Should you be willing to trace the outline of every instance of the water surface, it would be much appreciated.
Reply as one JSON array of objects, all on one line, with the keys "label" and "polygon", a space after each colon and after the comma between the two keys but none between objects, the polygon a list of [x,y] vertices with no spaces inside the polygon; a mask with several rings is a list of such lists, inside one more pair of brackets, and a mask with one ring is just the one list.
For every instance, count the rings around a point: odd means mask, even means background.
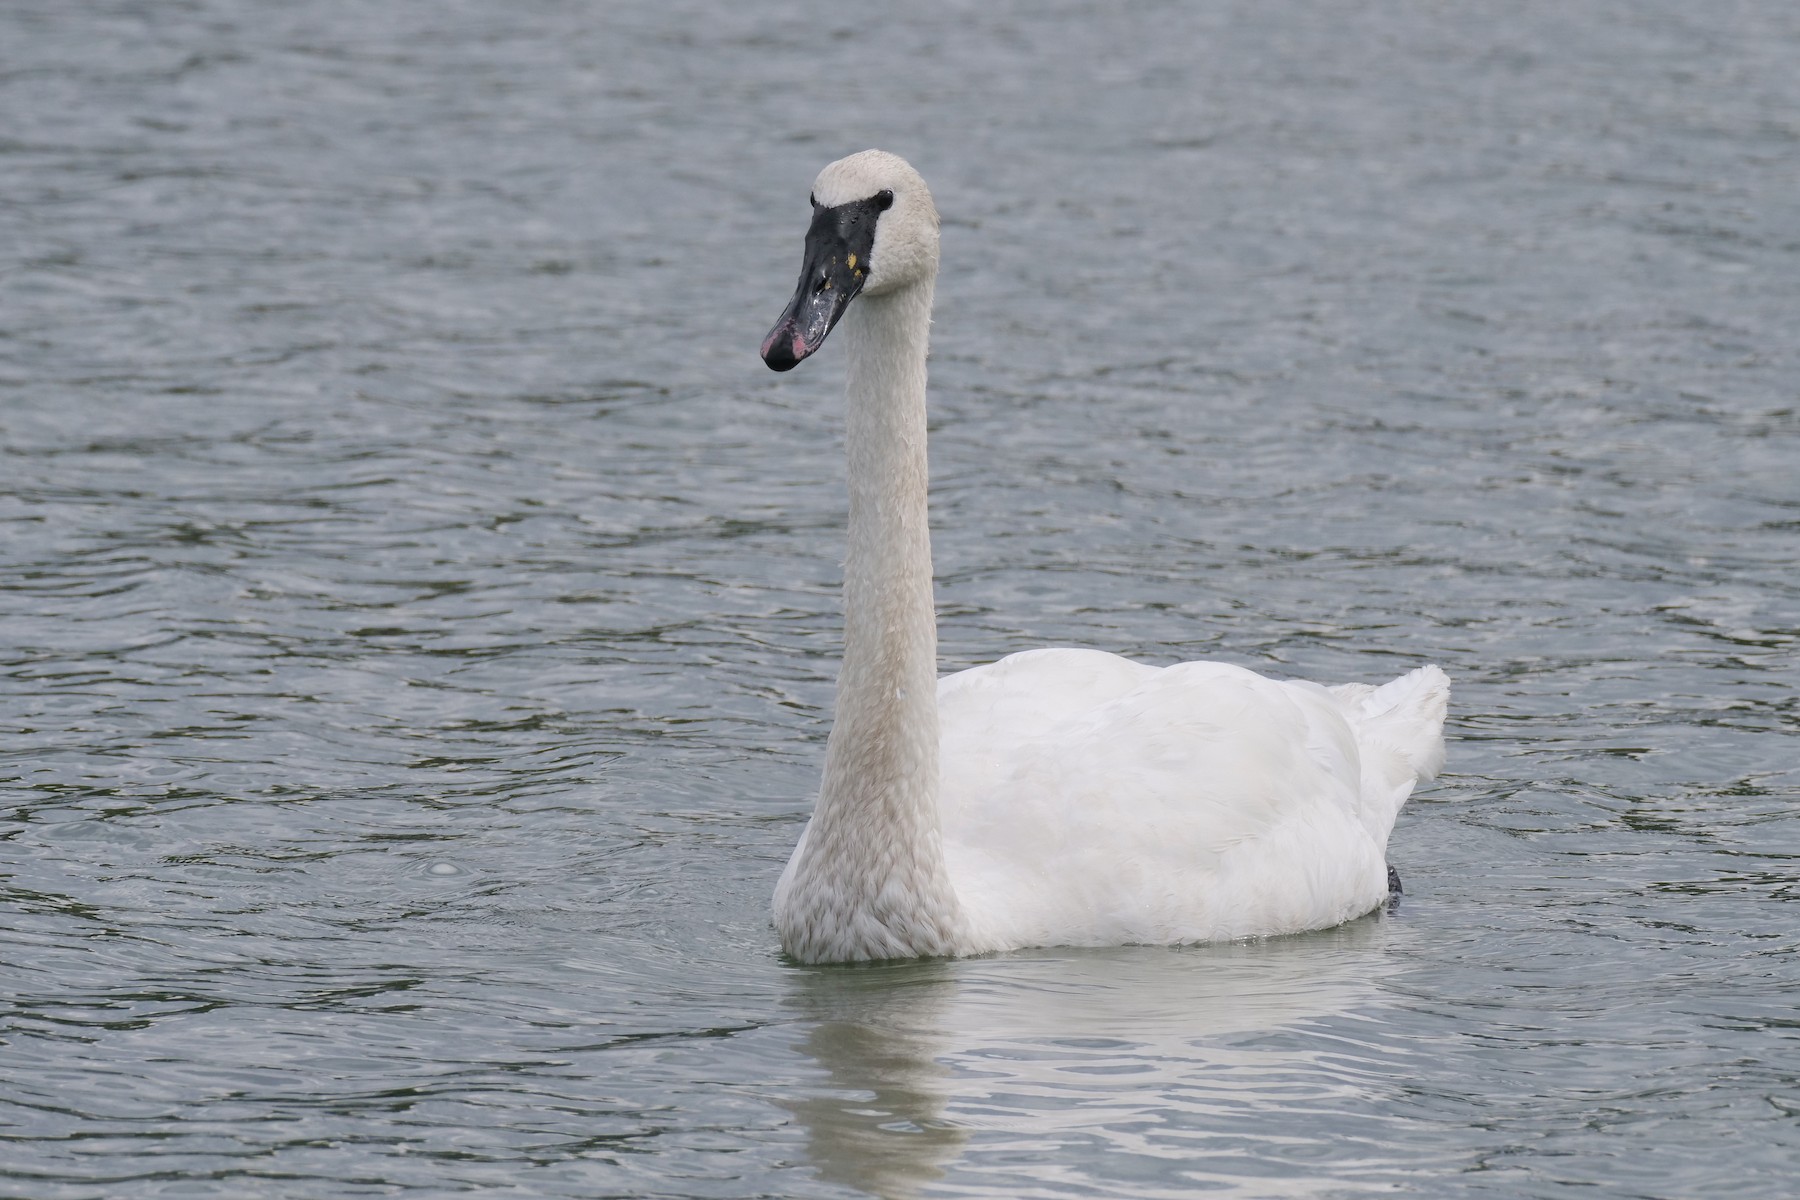
[{"label": "water surface", "polygon": [[[1800,11],[1788,4],[1520,3],[1490,12],[1420,3],[989,4],[863,13],[827,4],[202,3],[9,6],[0,17],[0,610],[0,1194],[49,1198],[198,1196],[1786,1196],[1800,1164],[1800,724],[1793,690],[1799,621]],[[1044,644],[1096,645],[1162,663],[1206,655],[1287,677],[1378,680],[1435,660],[1456,682],[1448,773],[1405,810],[1390,849],[1409,891],[1398,909],[1313,936],[1222,947],[1064,951],[845,970],[800,968],[778,957],[766,902],[816,785],[835,674],[843,504],[838,356],[774,377],[754,351],[792,288],[815,170],[870,144],[905,153],[930,179],[946,221],[933,361],[933,509],[945,669]]]}]

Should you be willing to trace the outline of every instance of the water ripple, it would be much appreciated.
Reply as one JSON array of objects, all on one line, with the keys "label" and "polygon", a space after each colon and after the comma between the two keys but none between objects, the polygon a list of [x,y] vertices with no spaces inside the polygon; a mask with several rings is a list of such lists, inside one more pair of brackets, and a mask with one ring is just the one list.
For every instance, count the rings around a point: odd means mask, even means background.
[{"label": "water ripple", "polygon": [[[1796,1157],[1800,845],[1794,668],[1800,594],[1794,153],[1800,28],[1790,5],[1362,6],[991,5],[944,15],[712,4],[369,11],[329,0],[271,8],[213,0],[182,7],[11,5],[0,18],[8,128],[0,139],[0,619],[0,1191],[22,1195],[1017,1196],[1786,1196]],[[791,277],[810,172],[863,144],[887,144],[922,165],[946,216],[933,361],[933,520],[945,667],[1043,644],[1093,644],[1163,663],[1200,654],[1314,679],[1378,678],[1433,659],[1457,681],[1449,773],[1404,815],[1391,851],[1409,891],[1397,908],[1321,935],[1215,948],[1063,951],[848,970],[800,969],[776,956],[766,903],[816,783],[835,677],[843,509],[836,367],[771,378],[752,354]]]}]

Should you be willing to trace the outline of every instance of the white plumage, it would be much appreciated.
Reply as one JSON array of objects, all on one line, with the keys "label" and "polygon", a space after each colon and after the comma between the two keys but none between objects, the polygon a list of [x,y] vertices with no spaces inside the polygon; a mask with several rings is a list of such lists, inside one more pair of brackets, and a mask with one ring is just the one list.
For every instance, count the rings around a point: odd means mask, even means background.
[{"label": "white plumage", "polygon": [[784,371],[815,351],[841,316],[848,348],[849,550],[845,570],[846,650],[819,803],[776,889],[775,918],[786,951],[810,962],[980,953],[1031,946],[1193,942],[1297,932],[1336,924],[1374,909],[1387,895],[1386,841],[1402,803],[1441,767],[1448,681],[1427,665],[1379,688],[1269,680],[1237,666],[1197,661],[1159,669],[1089,649],[1036,650],[935,680],[936,637],[926,516],[925,355],[937,261],[937,214],[922,179],[899,157],[871,150],[827,166],[814,187],[815,213],[799,290],[763,346],[769,365]]}]

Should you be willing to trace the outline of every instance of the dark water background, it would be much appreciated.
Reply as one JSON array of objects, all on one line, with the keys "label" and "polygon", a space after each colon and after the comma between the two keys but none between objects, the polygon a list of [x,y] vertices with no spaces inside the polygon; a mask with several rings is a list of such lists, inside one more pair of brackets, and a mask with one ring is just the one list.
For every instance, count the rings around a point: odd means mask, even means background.
[{"label": "dark water background", "polygon": [[[1099,1196],[1786,1197],[1800,1171],[1800,351],[1800,7],[1786,2],[940,4],[186,2],[4,5],[0,17],[0,1196]],[[934,513],[946,668],[1041,644],[1090,644],[1162,662],[1208,655],[1286,676],[1378,680],[1434,660],[1456,681],[1449,773],[1404,813],[1390,851],[1409,888],[1399,911],[1315,936],[1231,947],[1066,952],[855,970],[798,969],[777,958],[766,897],[806,813],[830,716],[842,530],[839,358],[776,378],[754,354],[793,283],[815,170],[870,144],[905,153],[931,180],[946,221],[933,361]]]}]

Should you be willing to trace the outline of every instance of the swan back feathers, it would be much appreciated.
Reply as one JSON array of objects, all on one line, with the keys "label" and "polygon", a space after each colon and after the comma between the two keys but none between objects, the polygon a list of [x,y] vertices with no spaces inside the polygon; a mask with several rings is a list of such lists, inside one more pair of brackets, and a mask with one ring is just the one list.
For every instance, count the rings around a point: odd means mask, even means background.
[{"label": "swan back feathers", "polygon": [[1439,741],[1445,688],[1441,672],[1429,667],[1366,694],[1345,696],[1308,682],[1271,680],[1234,665],[1195,661],[1159,669],[1090,650],[1056,649],[1020,654],[942,679],[938,693],[943,752],[939,803],[949,872],[976,937],[984,947],[1196,942],[1294,932],[1336,924],[1376,907],[1386,895],[1386,844],[1395,816],[1418,778],[1412,763]]}]

